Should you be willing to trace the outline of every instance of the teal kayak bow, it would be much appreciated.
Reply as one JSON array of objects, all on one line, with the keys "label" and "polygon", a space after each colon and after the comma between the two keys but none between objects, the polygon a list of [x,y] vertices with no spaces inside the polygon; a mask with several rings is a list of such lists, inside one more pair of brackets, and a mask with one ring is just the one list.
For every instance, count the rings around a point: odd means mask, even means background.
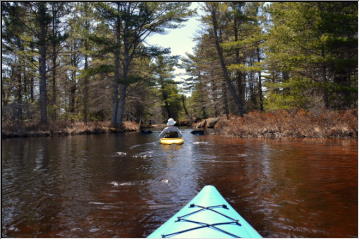
[{"label": "teal kayak bow", "polygon": [[147,238],[230,238],[261,238],[261,236],[245,219],[240,216],[222,196],[214,186],[207,185],[184,207],[151,234]]}]

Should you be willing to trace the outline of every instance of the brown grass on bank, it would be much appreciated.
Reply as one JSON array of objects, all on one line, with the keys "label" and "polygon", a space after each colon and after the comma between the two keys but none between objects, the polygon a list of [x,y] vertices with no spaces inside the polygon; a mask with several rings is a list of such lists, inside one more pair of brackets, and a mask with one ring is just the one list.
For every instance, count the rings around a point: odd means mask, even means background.
[{"label": "brown grass on bank", "polygon": [[139,129],[139,124],[135,122],[134,122],[127,121],[123,122],[123,128],[127,131],[138,131]]},{"label": "brown grass on bank", "polygon": [[319,138],[338,137],[357,137],[358,131],[357,109],[353,110],[333,111],[324,111],[320,113],[314,113],[303,110],[293,112],[282,110],[267,113],[259,112],[251,112],[243,116],[245,117],[232,116],[228,119],[224,117],[219,118],[214,127],[215,133],[221,135],[244,137],[315,137]]},{"label": "brown grass on bank", "polygon": [[89,123],[82,122],[60,121],[55,122],[50,122],[47,126],[42,126],[37,123],[33,122],[24,122],[20,123],[16,122],[2,122],[2,137],[16,137],[39,136],[69,135],[88,134],[95,134],[106,133],[120,132],[139,131],[139,126],[137,123],[128,121],[123,122],[122,128],[113,128],[110,121],[105,121],[87,122]]}]

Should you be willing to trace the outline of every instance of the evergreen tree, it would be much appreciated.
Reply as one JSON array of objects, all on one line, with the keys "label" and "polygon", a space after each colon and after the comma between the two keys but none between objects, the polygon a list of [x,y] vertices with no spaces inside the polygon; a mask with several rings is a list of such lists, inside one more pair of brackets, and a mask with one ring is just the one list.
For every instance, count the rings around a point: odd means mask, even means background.
[{"label": "evergreen tree", "polygon": [[179,113],[181,109],[181,97],[178,93],[178,89],[177,89],[175,81],[173,80],[174,76],[172,72],[174,71],[174,67],[178,65],[178,56],[173,56],[161,55],[156,57],[155,61],[152,65],[154,76],[156,83],[159,88],[159,92],[163,103],[163,119],[173,118],[178,119],[179,117]]},{"label": "evergreen tree", "polygon": [[209,14],[210,19],[209,24],[212,29],[211,33],[212,33],[217,52],[218,57],[226,84],[232,97],[235,102],[237,107],[236,112],[241,116],[243,115],[245,110],[244,107],[244,100],[242,96],[237,92],[235,87],[232,81],[231,76],[227,67],[227,63],[225,57],[223,48],[221,45],[223,42],[223,30],[224,32],[223,26],[225,25],[223,19],[223,14],[227,12],[226,5],[219,3],[205,3],[205,9]]},{"label": "evergreen tree", "polygon": [[151,33],[162,32],[167,28],[175,28],[178,26],[173,23],[181,23],[192,13],[187,9],[190,3],[175,3],[147,2],[125,2],[107,3],[103,2],[96,5],[97,10],[103,21],[106,21],[114,33],[114,42],[109,39],[104,41],[111,45],[107,45],[108,51],[113,53],[114,57],[114,66],[113,101],[113,107],[112,122],[115,127],[121,124],[125,107],[126,93],[129,85],[134,77],[129,76],[133,60],[141,48],[141,44]]},{"label": "evergreen tree", "polygon": [[69,9],[67,3],[59,2],[50,2],[49,10],[51,14],[51,28],[49,32],[49,38],[50,52],[49,57],[51,60],[51,95],[49,94],[51,97],[50,103],[51,109],[52,120],[56,120],[57,116],[58,109],[57,100],[57,81],[58,75],[57,77],[59,65],[58,56],[63,47],[62,45],[66,38],[67,38],[66,27],[62,20],[64,16],[68,14]]},{"label": "evergreen tree", "polygon": [[352,2],[336,3],[325,2],[319,3],[292,3],[272,3],[268,10],[271,15],[271,22],[266,43],[266,64],[272,68],[268,71],[276,72],[278,76],[273,83],[268,84],[269,92],[267,99],[267,107],[272,109],[281,108],[312,108],[322,106],[326,108],[348,108],[356,105],[357,65],[357,29],[357,4]]}]

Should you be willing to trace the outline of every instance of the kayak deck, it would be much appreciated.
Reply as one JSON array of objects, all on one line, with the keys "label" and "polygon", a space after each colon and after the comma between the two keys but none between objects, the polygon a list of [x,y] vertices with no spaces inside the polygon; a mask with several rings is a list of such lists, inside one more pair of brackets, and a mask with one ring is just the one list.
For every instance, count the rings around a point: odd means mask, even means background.
[{"label": "kayak deck", "polygon": [[166,222],[147,237],[150,238],[229,238],[262,238],[253,227],[233,209],[229,203],[224,199],[214,186],[208,185],[203,188],[190,202]]},{"label": "kayak deck", "polygon": [[182,144],[184,143],[184,139],[180,138],[160,138],[160,143],[163,144]]}]

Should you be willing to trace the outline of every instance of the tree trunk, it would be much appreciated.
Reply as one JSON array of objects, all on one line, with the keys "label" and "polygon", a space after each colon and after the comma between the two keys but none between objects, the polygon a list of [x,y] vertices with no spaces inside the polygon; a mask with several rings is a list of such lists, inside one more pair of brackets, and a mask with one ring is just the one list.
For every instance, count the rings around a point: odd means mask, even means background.
[{"label": "tree trunk", "polygon": [[126,98],[127,92],[127,85],[123,84],[119,84],[120,95],[118,105],[117,118],[117,122],[118,120],[117,126],[121,126],[122,122],[123,122],[123,118],[125,111]]},{"label": "tree trunk", "polygon": [[28,102],[29,98],[29,85],[28,76],[27,78],[28,71],[26,67],[25,66],[25,62],[24,65],[23,69],[24,75],[23,74],[24,89],[24,98],[26,101],[27,104],[29,101]]},{"label": "tree trunk", "polygon": [[34,102],[34,77],[31,77],[30,80],[30,101],[31,103]]},{"label": "tree trunk", "polygon": [[18,81],[17,92],[17,102],[16,115],[16,119],[17,121],[21,121],[23,116],[22,111],[22,97],[23,93],[22,90],[23,86],[22,81],[21,66],[21,62],[19,62],[17,67],[15,68],[16,70],[16,77]]},{"label": "tree trunk", "polygon": [[204,119],[208,118],[208,116],[205,105],[202,105],[201,109],[202,113],[202,118]]},{"label": "tree trunk", "polygon": [[[88,88],[89,80],[87,74],[84,78],[84,96],[83,100],[84,108],[83,107],[84,111],[83,113],[84,117],[83,120],[86,124],[88,121],[88,104],[89,86]],[[89,55],[85,54],[85,59],[84,68],[85,72],[88,68],[88,56]],[[85,43],[85,49],[87,52],[87,43]]]},{"label": "tree trunk", "polygon": [[125,83],[121,83],[119,84],[120,88],[120,94],[118,108],[118,113],[117,111],[118,116],[117,118],[119,127],[122,124],[123,120],[123,116],[125,112],[125,108],[127,92],[127,88],[128,86],[126,82],[127,82],[128,78],[128,74],[130,71],[131,58],[130,54],[129,49],[128,39],[124,39],[124,50],[123,71],[122,77]]},{"label": "tree trunk", "polygon": [[[120,93],[118,106],[117,117],[117,121],[118,121],[117,125],[120,127],[123,121],[123,116],[125,112],[125,106],[126,102],[127,90],[128,85],[125,83],[120,83],[119,86]],[[128,50],[126,46],[124,48],[124,58],[123,69],[123,73],[122,77],[125,82],[128,80],[128,74],[130,70],[130,59]]]},{"label": "tree trunk", "polygon": [[45,2],[40,2],[39,5],[38,15],[38,20],[40,28],[39,39],[39,48],[40,56],[39,61],[40,87],[39,85],[40,93],[40,123],[45,125],[48,124],[47,109],[47,88],[46,65],[46,60],[47,42],[46,37],[47,33],[47,29],[46,12],[47,11],[46,4]]},{"label": "tree trunk", "polygon": [[322,80],[324,85],[323,88],[323,100],[325,108],[328,109],[330,108],[329,100],[328,85],[327,87],[328,80],[326,74],[326,67],[325,64],[322,68]]},{"label": "tree trunk", "polygon": [[[204,94],[205,92],[203,89],[203,85],[202,81],[200,81],[199,86],[199,87],[201,91],[199,95],[200,96],[201,110],[202,114],[202,118],[204,119],[208,118],[208,115],[206,109],[206,103],[203,96],[203,92]],[[198,74],[198,77],[200,80],[201,76],[200,71]]]},{"label": "tree trunk", "polygon": [[57,112],[56,105],[56,59],[57,57],[55,51],[56,51],[56,47],[57,46],[53,45],[53,49],[52,66],[53,66],[52,73],[52,99],[51,104],[53,109],[52,110],[52,119],[55,120],[56,120],[57,116],[56,110]]},{"label": "tree trunk", "polygon": [[[219,110],[218,108],[217,97],[218,99],[216,90],[217,89],[215,79],[215,77],[211,77],[211,86],[212,86],[211,88],[214,110],[215,117],[218,117],[219,115]],[[214,76],[214,72],[212,70],[211,72],[211,76]]]},{"label": "tree trunk", "polygon": [[117,116],[118,108],[119,100],[118,102],[119,90],[119,84],[115,82],[115,80],[114,79],[113,86],[113,90],[112,107],[112,125],[113,127],[117,127]]},{"label": "tree trunk", "polygon": [[[16,64],[15,71],[15,75],[18,82],[17,85],[17,101],[16,116],[16,120],[21,121],[23,120],[23,111],[22,107],[23,103],[23,94],[25,93],[23,90],[25,83],[23,80],[23,76],[25,76],[24,68],[24,64],[23,57],[19,55],[18,60],[15,64]],[[20,51],[24,51],[24,48],[22,44],[20,39],[18,37],[17,42],[17,47],[18,47]]]},{"label": "tree trunk", "polygon": [[[84,88],[83,105],[83,120],[86,124],[88,122],[89,108],[89,77],[86,73],[86,75],[84,78]],[[84,70],[86,71],[88,68],[88,57],[89,43],[87,38],[85,38],[84,43],[85,52],[84,57]],[[87,19],[84,24],[85,29],[88,34],[90,31],[90,23]],[[85,13],[85,17],[88,17],[89,6],[88,3],[85,3],[84,7],[85,7],[84,11]]]},{"label": "tree trunk", "polygon": [[227,94],[226,82],[224,80],[222,84],[223,94],[223,98],[224,108],[224,112],[226,115],[227,119],[229,119],[229,107],[228,103]]},{"label": "tree trunk", "polygon": [[[121,25],[120,18],[119,16],[117,17],[115,34],[116,44],[117,45],[114,51],[114,62],[115,70],[114,74],[113,93],[113,106],[112,119],[112,123],[113,127],[118,128],[120,124],[120,121],[119,110],[121,111],[120,101],[119,96],[119,87],[121,88],[120,91],[123,91],[123,88],[120,83],[120,47],[121,41],[120,37],[121,33],[120,30]],[[120,12],[120,3],[117,3],[118,12]]]},{"label": "tree trunk", "polygon": [[[30,82],[30,100],[32,104],[34,101],[34,77],[35,76],[31,75]],[[35,61],[33,57],[31,55],[30,60],[31,64],[34,64]],[[32,54],[34,52],[34,48],[32,43],[30,45]]]},{"label": "tree trunk", "polygon": [[[260,108],[261,111],[264,111],[263,102],[262,84],[261,73],[261,71],[259,71],[258,74],[258,92]],[[257,58],[259,59],[257,59],[260,64],[261,61],[260,50],[261,49],[257,48]]]},{"label": "tree trunk", "polygon": [[230,93],[234,100],[236,104],[237,108],[237,113],[241,116],[243,116],[244,112],[244,103],[236,92],[235,88],[232,83],[227,69],[226,66],[222,48],[220,45],[221,42],[218,35],[218,27],[216,11],[215,6],[211,6],[211,13],[213,29],[213,34],[214,36],[216,49],[218,54],[220,63],[223,73],[224,78],[229,89]]},{"label": "tree trunk", "polygon": [[249,86],[251,103],[252,103],[254,109],[257,108],[257,92],[255,86],[255,74],[252,72],[250,72]]},{"label": "tree trunk", "polygon": [[71,79],[70,96],[70,101],[69,101],[70,103],[69,110],[71,113],[75,113],[75,108],[76,88],[77,90],[76,82],[76,78],[75,80],[76,75],[76,71],[73,71]]},{"label": "tree trunk", "polygon": [[76,86],[74,82],[70,90],[70,110],[68,110],[72,113],[75,113],[75,107],[76,103],[75,105],[76,99],[75,101],[76,95]]},{"label": "tree trunk", "polygon": [[72,70],[71,78],[70,95],[70,111],[71,113],[75,113],[76,97],[77,84],[76,81],[76,70],[78,66],[77,64],[76,47],[76,43],[74,39],[73,43],[73,47],[72,52],[73,52],[72,59],[72,65],[74,70]]},{"label": "tree trunk", "polygon": [[52,120],[56,120],[57,116],[56,101],[56,70],[57,51],[56,46],[57,48],[56,37],[56,27],[57,29],[56,22],[56,12],[54,8],[54,5],[52,5],[52,14],[53,12],[52,21],[52,67],[52,98],[51,102],[52,110]]},{"label": "tree trunk", "polygon": [[[324,62],[322,68],[322,72],[323,90],[323,100],[325,108],[328,109],[330,108],[329,99],[329,95],[328,88],[327,84],[328,84],[327,71],[325,63]],[[321,54],[323,58],[324,60],[325,58],[325,51],[323,48]]]},{"label": "tree trunk", "polygon": [[[238,92],[241,103],[242,101],[242,106],[246,105],[245,104],[246,93],[246,89],[244,85],[245,85],[243,80],[247,79],[246,78],[246,73],[243,73],[239,71],[236,71],[235,76],[238,89]],[[244,109],[243,110],[244,112]]]},{"label": "tree trunk", "polygon": [[192,120],[187,108],[185,100],[186,100],[185,96],[183,95],[182,94],[181,98],[184,111],[189,121],[190,120],[191,121]]},{"label": "tree trunk", "polygon": [[[245,89],[243,80],[245,80],[241,71],[237,70],[235,74],[238,88],[238,94],[243,106],[244,106],[245,100]],[[235,13],[234,16],[233,21],[234,39],[236,41],[240,40],[238,38],[239,31],[238,28],[238,18]],[[241,64],[240,51],[239,49],[235,49],[235,58],[236,64]]]}]

